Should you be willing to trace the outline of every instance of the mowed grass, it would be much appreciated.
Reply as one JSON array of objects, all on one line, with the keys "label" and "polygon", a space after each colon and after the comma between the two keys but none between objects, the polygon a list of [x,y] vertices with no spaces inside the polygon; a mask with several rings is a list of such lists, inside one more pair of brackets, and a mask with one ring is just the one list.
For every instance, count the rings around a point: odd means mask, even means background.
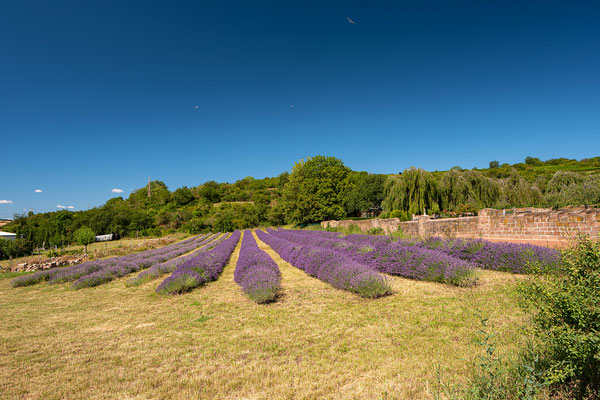
[{"label": "mowed grass", "polygon": [[479,321],[473,314],[478,309],[492,316],[490,323],[496,334],[499,354],[509,354],[518,343],[519,332],[526,319],[517,306],[513,288],[518,276],[490,271],[482,272],[479,286],[469,289],[391,277],[394,295],[374,300],[364,299],[352,293],[335,289],[284,262],[262,242],[258,242],[279,264],[282,275],[282,293],[276,304],[258,305],[244,295],[232,279],[240,244],[219,279],[184,295],[163,297],[154,294],[158,280],[133,288],[125,287],[125,278],[98,287],[75,291],[68,285],[38,285],[22,288],[10,288],[8,278],[0,281],[0,393],[1,398],[30,399],[349,399],[411,399],[430,398],[437,369],[441,371],[444,382],[463,382],[469,377],[469,361],[483,352],[474,331],[479,330]]}]

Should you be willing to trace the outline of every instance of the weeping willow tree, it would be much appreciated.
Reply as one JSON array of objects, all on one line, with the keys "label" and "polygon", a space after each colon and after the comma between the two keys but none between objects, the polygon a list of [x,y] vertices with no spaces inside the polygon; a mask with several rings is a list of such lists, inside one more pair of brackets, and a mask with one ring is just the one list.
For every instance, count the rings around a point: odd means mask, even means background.
[{"label": "weeping willow tree", "polygon": [[562,207],[569,205],[585,205],[600,204],[600,175],[586,176],[574,172],[562,171],[557,171],[549,182],[546,188],[545,199],[547,205],[555,208]]},{"label": "weeping willow tree", "polygon": [[439,211],[439,205],[438,186],[435,177],[429,172],[419,168],[411,167],[399,175],[389,176],[385,184],[384,191],[385,198],[382,204],[385,211],[400,210],[407,212],[408,215],[414,214],[420,215],[426,212],[433,214]]},{"label": "weeping willow tree", "polygon": [[535,179],[534,184],[542,193],[545,193],[549,180],[548,176],[542,175],[540,175]]},{"label": "weeping willow tree", "polygon": [[544,200],[543,195],[539,188],[532,183],[523,178],[517,171],[513,169],[507,178],[499,180],[500,190],[500,197],[496,206],[505,208],[514,207],[520,207],[535,206],[543,204]]},{"label": "weeping willow tree", "polygon": [[477,208],[491,207],[498,202],[501,193],[500,186],[497,181],[487,177],[476,171],[470,170],[456,171],[458,170],[451,170],[443,175],[439,184],[439,193],[442,208],[452,210],[456,209],[459,205],[470,205]]},{"label": "weeping willow tree", "polygon": [[557,171],[553,176],[548,183],[546,187],[546,194],[555,194],[559,193],[564,190],[573,185],[582,185],[586,181],[586,177],[576,172],[566,171]]}]

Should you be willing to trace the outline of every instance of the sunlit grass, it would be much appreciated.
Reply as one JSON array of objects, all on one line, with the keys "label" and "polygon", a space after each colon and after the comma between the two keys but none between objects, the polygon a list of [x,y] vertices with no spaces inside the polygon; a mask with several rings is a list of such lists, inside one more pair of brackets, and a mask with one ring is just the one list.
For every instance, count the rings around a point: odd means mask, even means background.
[{"label": "sunlit grass", "polygon": [[439,367],[448,381],[461,382],[469,376],[469,361],[481,352],[475,334],[479,321],[473,314],[476,308],[493,315],[490,324],[495,331],[500,354],[514,349],[524,317],[517,306],[512,287],[517,275],[483,270],[477,287],[459,288],[441,284],[389,277],[393,295],[373,300],[362,298],[353,293],[336,289],[283,262],[269,247],[258,241],[259,246],[278,262],[282,275],[281,292],[276,302],[262,305],[250,300],[232,280],[240,244],[220,278],[184,295],[163,297],[155,294],[156,280],[137,287],[125,287],[125,277],[102,286],[75,291],[68,285],[38,285],[22,288],[10,288],[8,279],[0,280],[0,398],[59,399],[151,398],[272,399],[290,398],[387,399],[428,398],[430,385]]}]

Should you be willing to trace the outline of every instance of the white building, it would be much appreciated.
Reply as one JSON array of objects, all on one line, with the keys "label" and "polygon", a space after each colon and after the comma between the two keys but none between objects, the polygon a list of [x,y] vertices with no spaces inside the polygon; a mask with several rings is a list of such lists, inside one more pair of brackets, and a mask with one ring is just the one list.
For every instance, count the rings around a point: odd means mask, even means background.
[{"label": "white building", "polygon": [[106,235],[99,235],[95,236],[95,241],[99,242],[102,241],[109,241],[113,240],[113,234],[108,234]]},{"label": "white building", "polygon": [[16,240],[16,234],[14,233],[0,231],[0,239]]}]

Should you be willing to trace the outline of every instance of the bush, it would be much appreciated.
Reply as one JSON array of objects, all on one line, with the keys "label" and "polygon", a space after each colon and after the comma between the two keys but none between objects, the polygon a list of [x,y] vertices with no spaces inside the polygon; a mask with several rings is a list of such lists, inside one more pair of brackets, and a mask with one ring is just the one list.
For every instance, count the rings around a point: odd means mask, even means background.
[{"label": "bush", "polygon": [[402,210],[394,210],[390,212],[389,217],[390,218],[397,218],[401,220],[402,221],[407,221],[409,220],[408,216],[406,212]]},{"label": "bush", "polygon": [[275,300],[278,294],[280,286],[280,271],[278,265],[267,253],[260,249],[251,231],[247,230],[244,234],[238,259],[234,274],[234,280],[251,299],[260,304],[270,302]]},{"label": "bush", "polygon": [[370,235],[385,235],[385,231],[380,227],[375,227],[377,228],[371,228],[366,232]]},{"label": "bush", "polygon": [[366,271],[361,274],[353,278],[350,283],[350,290],[366,298],[376,298],[388,295],[392,292],[390,281],[385,276],[374,271]]},{"label": "bush", "polygon": [[600,389],[600,306],[600,244],[584,237],[571,249],[564,252],[564,261],[556,270],[521,285],[520,290],[525,300],[524,305],[534,312],[533,320],[535,333],[540,342],[540,352],[542,375],[546,382],[555,388],[565,384],[575,392],[570,394],[579,398],[594,398]]}]

